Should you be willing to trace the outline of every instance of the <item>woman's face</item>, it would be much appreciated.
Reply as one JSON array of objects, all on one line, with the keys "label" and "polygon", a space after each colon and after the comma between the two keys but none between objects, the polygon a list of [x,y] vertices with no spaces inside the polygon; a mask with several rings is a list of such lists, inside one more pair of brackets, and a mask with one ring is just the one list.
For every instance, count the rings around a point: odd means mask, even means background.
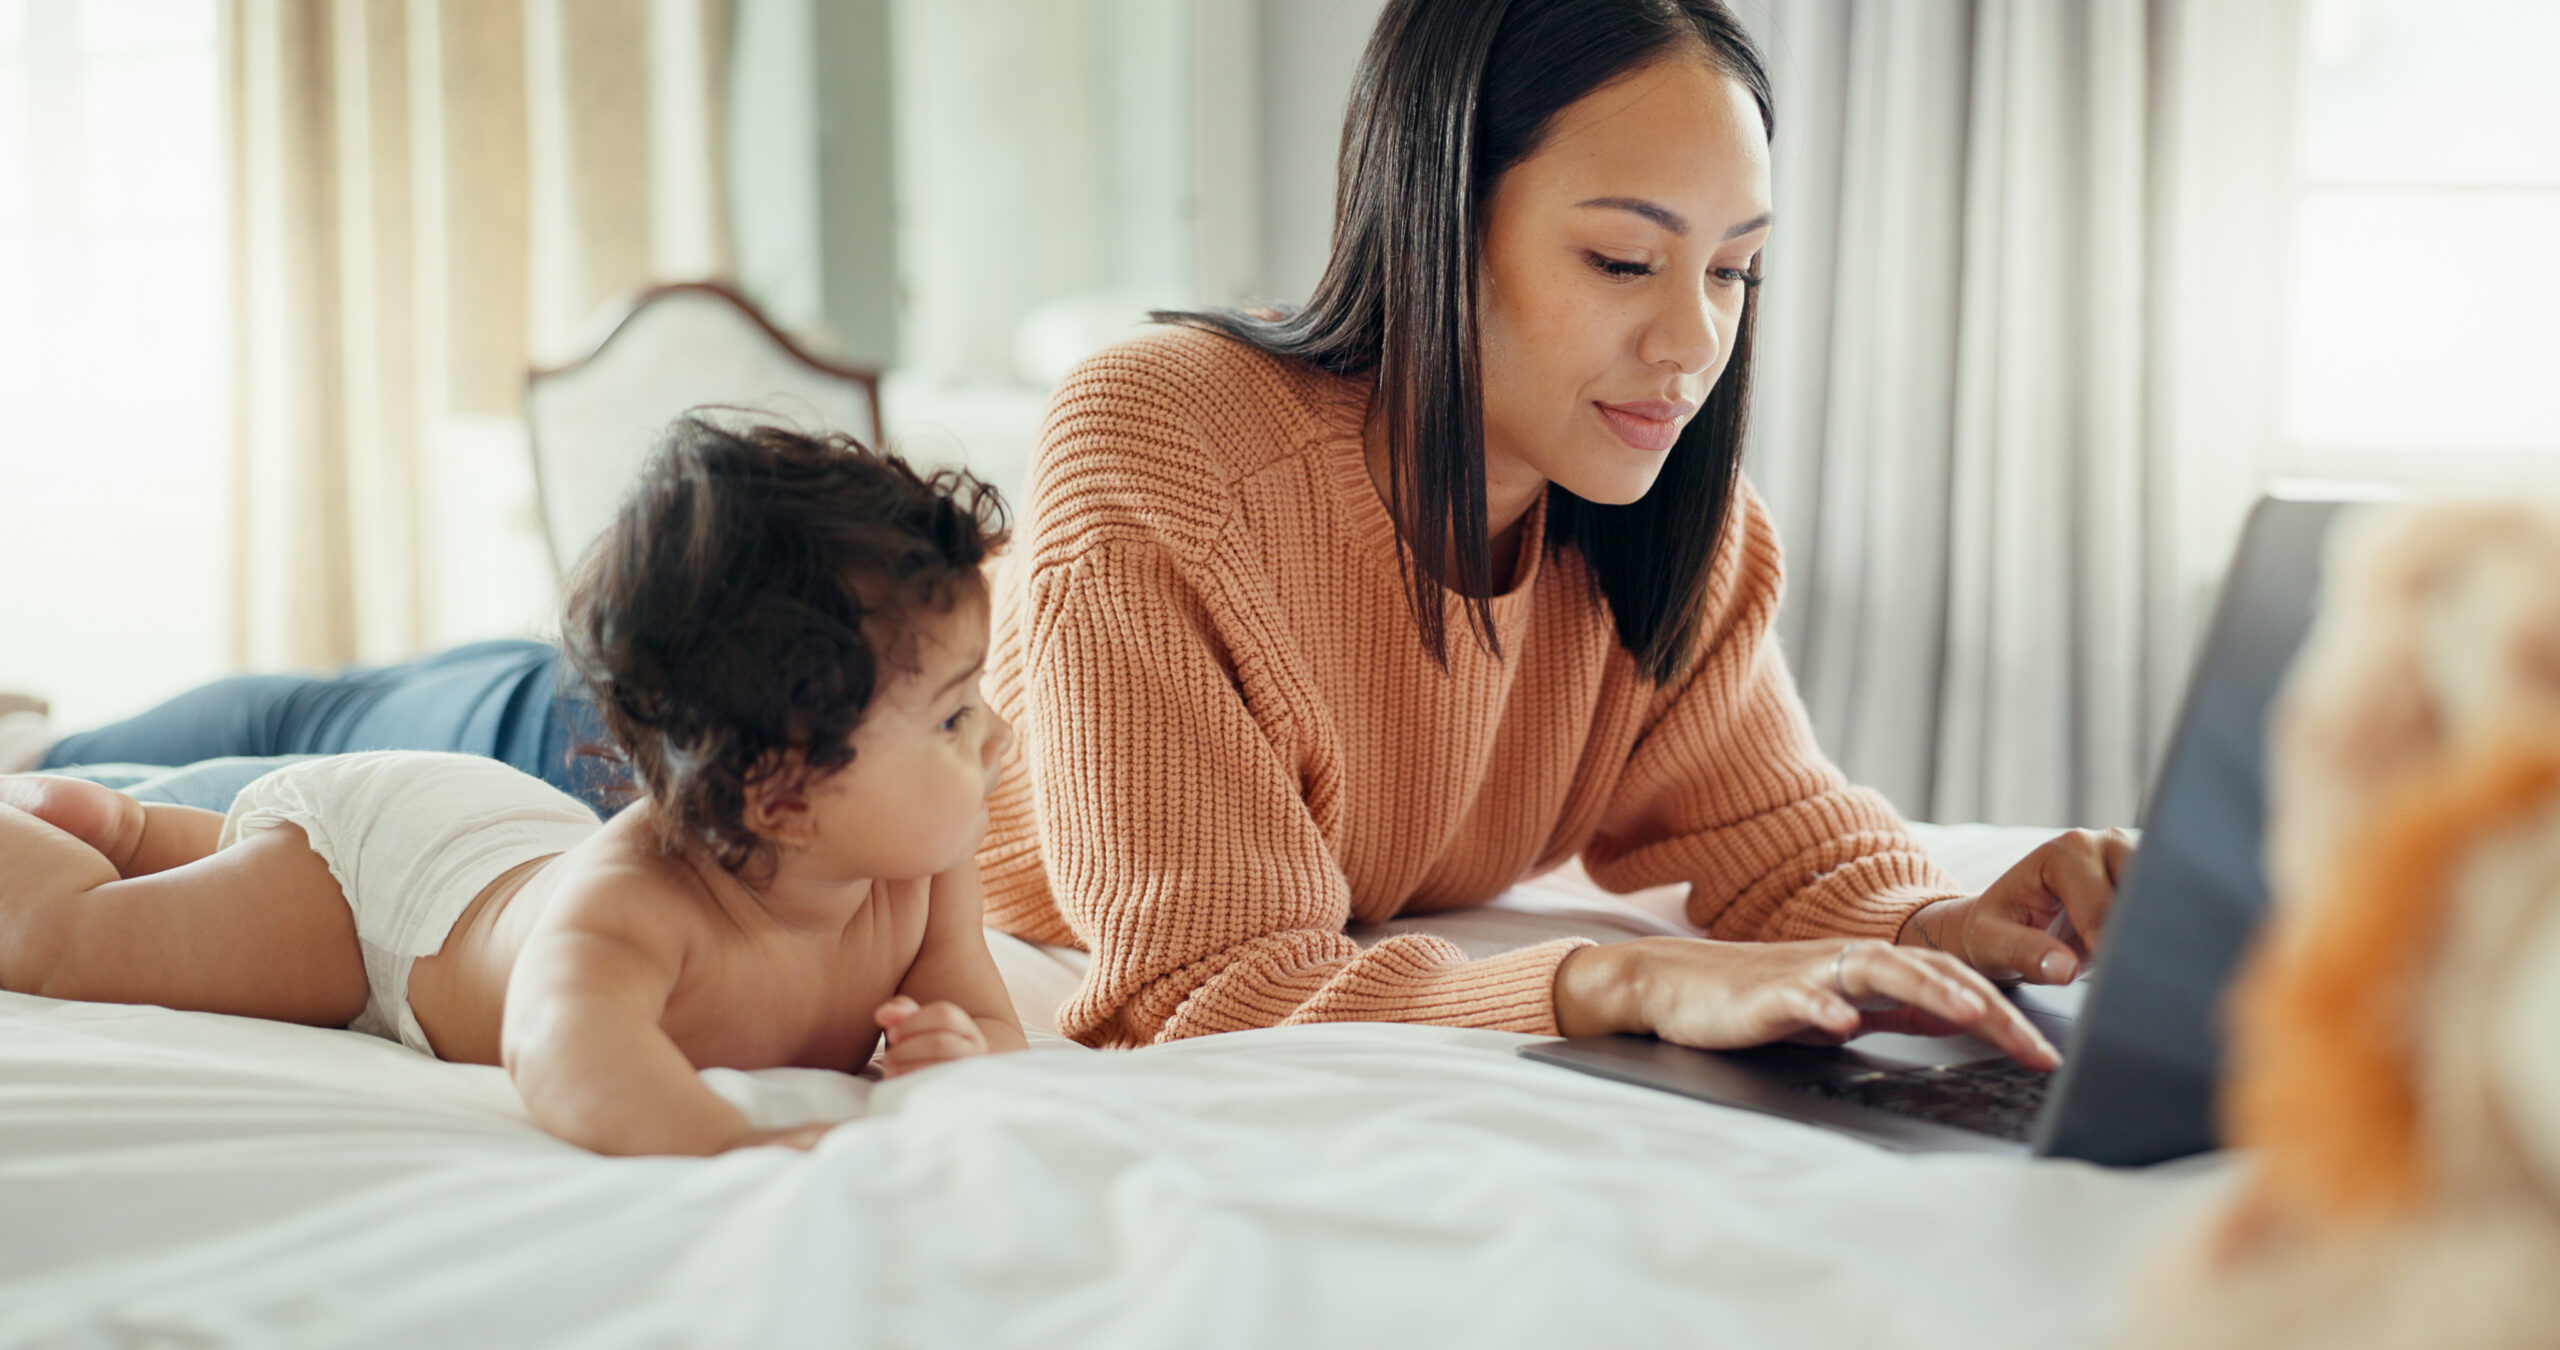
[{"label": "woman's face", "polygon": [[1676,438],[1726,367],[1743,311],[1746,274],[1769,229],[1768,143],[1750,93],[1696,52],[1642,66],[1560,111],[1539,148],[1505,172],[1488,202],[1479,285],[1479,346],[1489,497],[1553,482],[1596,504],[1629,504],[1650,490]]}]

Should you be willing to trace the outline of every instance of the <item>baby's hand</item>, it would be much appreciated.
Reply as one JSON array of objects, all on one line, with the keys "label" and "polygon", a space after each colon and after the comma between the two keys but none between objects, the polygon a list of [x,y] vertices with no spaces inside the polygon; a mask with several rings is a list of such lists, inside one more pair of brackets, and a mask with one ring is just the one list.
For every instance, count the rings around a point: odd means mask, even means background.
[{"label": "baby's hand", "polygon": [[888,1047],[882,1058],[883,1076],[891,1078],[927,1066],[989,1052],[990,1046],[981,1027],[971,1015],[954,1002],[940,1001],[920,1006],[914,999],[900,994],[875,1009],[875,1020],[884,1031]]}]

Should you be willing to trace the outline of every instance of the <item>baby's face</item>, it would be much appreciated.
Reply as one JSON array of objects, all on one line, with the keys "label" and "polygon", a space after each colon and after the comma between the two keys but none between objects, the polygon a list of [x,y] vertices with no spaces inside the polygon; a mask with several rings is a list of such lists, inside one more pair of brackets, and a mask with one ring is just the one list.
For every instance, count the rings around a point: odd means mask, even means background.
[{"label": "baby's face", "polygon": [[853,737],[855,756],[850,765],[807,789],[818,833],[809,850],[822,867],[856,877],[901,878],[929,876],[957,867],[972,855],[987,825],[987,800],[1014,739],[1011,727],[988,706],[979,688],[988,648],[988,601],[982,587],[972,585],[946,611],[923,610],[912,617],[893,670]]}]

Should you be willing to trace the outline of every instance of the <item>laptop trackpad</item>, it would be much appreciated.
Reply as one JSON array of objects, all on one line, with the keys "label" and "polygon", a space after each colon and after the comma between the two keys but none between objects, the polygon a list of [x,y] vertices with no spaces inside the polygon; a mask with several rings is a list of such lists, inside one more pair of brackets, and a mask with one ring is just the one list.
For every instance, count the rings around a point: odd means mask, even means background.
[{"label": "laptop trackpad", "polygon": [[[2003,1051],[1976,1036],[1927,1037],[1875,1032],[1836,1047],[1784,1043],[1724,1053],[1788,1083],[1842,1079],[1866,1073],[1962,1064],[2004,1057]],[[2067,1047],[2088,985],[2085,980],[2061,987],[2022,985],[2004,992],[2056,1047]]]}]

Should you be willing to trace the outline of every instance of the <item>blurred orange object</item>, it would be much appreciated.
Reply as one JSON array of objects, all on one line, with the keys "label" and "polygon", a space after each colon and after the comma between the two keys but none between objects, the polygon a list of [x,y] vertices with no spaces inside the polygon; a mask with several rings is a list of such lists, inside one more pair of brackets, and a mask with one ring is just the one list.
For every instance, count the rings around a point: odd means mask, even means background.
[{"label": "blurred orange object", "polygon": [[2135,1346],[2560,1346],[2560,510],[2445,504],[2381,514],[2340,532],[2320,617],[2275,714],[2268,852],[2277,912],[2234,993],[2226,1133],[2251,1155],[2239,1195],[2163,1263],[2126,1341]]}]

